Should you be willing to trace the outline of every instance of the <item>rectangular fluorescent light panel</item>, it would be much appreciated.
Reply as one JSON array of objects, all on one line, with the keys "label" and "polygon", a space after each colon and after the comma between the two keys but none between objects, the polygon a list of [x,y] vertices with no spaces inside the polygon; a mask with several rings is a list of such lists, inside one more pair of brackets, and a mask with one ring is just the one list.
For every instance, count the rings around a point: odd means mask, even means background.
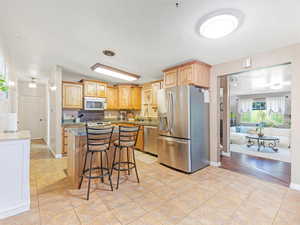
[{"label": "rectangular fluorescent light panel", "polygon": [[135,74],[131,74],[124,71],[122,71],[118,69],[107,66],[98,63],[93,66],[90,68],[94,71],[101,74],[109,76],[120,79],[130,81],[134,81],[140,78],[136,75]]}]

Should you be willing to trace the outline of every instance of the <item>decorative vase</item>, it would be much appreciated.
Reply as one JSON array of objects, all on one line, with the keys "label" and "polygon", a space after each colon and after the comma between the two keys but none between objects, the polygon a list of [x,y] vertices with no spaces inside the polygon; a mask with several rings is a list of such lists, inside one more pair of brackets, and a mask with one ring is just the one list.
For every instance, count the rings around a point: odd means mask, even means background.
[{"label": "decorative vase", "polygon": [[263,137],[265,135],[262,133],[258,133],[259,138],[260,137]]}]

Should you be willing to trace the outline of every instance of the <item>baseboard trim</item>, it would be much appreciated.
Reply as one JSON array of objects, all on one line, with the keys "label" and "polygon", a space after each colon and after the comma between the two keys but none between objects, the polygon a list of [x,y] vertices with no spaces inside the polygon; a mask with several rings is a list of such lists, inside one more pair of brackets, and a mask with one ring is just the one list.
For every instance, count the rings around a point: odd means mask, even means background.
[{"label": "baseboard trim", "polygon": [[226,152],[222,151],[221,154],[223,156],[227,157],[231,157],[231,152]]},{"label": "baseboard trim", "polygon": [[290,186],[288,186],[292,189],[300,191],[300,184],[290,183]]},{"label": "baseboard trim", "polygon": [[55,154],[54,152],[48,144],[48,148],[50,152],[54,158],[62,158],[62,154]]},{"label": "baseboard trim", "polygon": [[6,209],[2,211],[0,211],[0,219],[3,219],[7,217],[13,216],[26,211],[30,210],[30,203],[25,203],[21,204],[15,207],[8,209]]},{"label": "baseboard trim", "polygon": [[221,162],[218,162],[210,161],[210,166],[219,167],[221,166]]}]

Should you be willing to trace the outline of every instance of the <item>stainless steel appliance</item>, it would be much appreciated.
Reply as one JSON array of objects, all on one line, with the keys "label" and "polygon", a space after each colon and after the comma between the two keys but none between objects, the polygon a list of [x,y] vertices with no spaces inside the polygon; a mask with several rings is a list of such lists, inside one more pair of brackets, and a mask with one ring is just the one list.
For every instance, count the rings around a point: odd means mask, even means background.
[{"label": "stainless steel appliance", "polygon": [[99,98],[89,97],[85,97],[84,100],[84,109],[87,110],[105,110],[106,108],[106,98]]},{"label": "stainless steel appliance", "polygon": [[159,121],[158,154],[158,160],[160,163],[188,173],[191,173],[209,165],[209,105],[206,101],[205,90],[192,86],[179,86],[174,88],[163,89],[158,91],[158,105]]},{"label": "stainless steel appliance", "polygon": [[153,126],[144,126],[144,151],[148,152],[152,154],[157,155],[157,148],[158,150],[157,144],[158,132],[158,128]]}]

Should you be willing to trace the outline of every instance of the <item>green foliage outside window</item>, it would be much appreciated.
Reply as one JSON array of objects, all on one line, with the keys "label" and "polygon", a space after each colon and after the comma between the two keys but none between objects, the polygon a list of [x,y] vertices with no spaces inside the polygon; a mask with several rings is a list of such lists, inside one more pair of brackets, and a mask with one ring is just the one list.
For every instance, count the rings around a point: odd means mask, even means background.
[{"label": "green foliage outside window", "polygon": [[275,126],[284,124],[284,115],[283,115],[279,113],[269,113],[265,110],[252,110],[254,111],[245,112],[241,114],[241,122],[244,123],[254,123],[256,124],[262,122],[269,126]]},{"label": "green foliage outside window", "polygon": [[0,74],[0,91],[5,92],[9,91],[8,90],[8,86],[6,81],[3,76],[3,75]]}]

